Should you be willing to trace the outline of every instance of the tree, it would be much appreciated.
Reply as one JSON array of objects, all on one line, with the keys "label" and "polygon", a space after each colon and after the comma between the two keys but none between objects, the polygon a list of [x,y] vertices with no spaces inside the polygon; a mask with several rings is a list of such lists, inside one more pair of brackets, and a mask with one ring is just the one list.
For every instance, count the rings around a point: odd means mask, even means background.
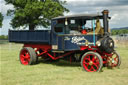
[{"label": "tree", "polygon": [[0,29],[2,26],[3,16],[0,12]]},{"label": "tree", "polygon": [[26,27],[25,28],[29,26],[29,30],[34,30],[34,28],[36,28],[38,26],[48,27],[50,24],[50,20],[53,18],[64,14],[64,12],[68,12],[69,10],[63,6],[66,4],[66,1],[52,0],[5,0],[7,4],[12,4],[14,6],[14,10],[10,9],[9,11],[8,9],[7,15],[11,16],[12,15],[13,15],[13,19],[11,21],[11,23],[10,23],[13,28],[17,28],[22,26]]},{"label": "tree", "polygon": [[126,34],[128,33],[128,29],[122,29],[116,30],[118,29],[113,29],[112,31],[112,35],[115,35]]}]

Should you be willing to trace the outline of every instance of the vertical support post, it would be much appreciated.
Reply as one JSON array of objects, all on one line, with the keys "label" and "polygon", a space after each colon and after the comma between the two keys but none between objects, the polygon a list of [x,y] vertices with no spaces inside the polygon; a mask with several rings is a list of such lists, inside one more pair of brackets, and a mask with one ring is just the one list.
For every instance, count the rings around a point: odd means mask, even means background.
[{"label": "vertical support post", "polygon": [[93,41],[95,47],[95,20],[93,20],[93,26],[92,24],[93,28]]}]

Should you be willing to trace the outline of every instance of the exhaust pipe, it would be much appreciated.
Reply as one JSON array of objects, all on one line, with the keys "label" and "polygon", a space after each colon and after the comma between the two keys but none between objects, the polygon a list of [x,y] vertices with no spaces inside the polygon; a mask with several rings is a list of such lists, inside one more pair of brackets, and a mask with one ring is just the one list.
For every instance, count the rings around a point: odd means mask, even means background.
[{"label": "exhaust pipe", "polygon": [[108,21],[109,17],[108,18],[109,11],[108,10],[104,10],[102,13],[103,15],[103,19],[104,31],[104,35],[107,35],[105,36],[109,35],[108,29],[109,27]]}]

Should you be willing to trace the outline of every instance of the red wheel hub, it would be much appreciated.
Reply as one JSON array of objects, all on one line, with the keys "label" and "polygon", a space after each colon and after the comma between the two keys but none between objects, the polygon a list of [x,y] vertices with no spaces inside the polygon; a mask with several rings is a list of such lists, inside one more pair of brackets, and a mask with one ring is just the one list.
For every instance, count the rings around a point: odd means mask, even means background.
[{"label": "red wheel hub", "polygon": [[26,50],[22,50],[20,54],[20,60],[22,64],[27,65],[29,64],[30,58],[29,52]]},{"label": "red wheel hub", "polygon": [[100,59],[96,58],[98,57],[92,54],[89,54],[85,56],[83,60],[83,67],[84,67],[86,71],[91,72],[96,72],[99,68],[100,65],[99,60]]}]

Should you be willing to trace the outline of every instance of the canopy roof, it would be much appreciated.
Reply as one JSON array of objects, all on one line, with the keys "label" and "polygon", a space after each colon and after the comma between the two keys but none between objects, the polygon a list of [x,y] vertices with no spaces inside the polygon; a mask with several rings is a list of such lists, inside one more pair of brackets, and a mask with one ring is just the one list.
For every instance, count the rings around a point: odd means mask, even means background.
[{"label": "canopy roof", "polygon": [[100,18],[98,19],[103,19],[103,15],[93,14],[78,14],[76,15],[71,15],[65,16],[61,16],[53,18],[53,20],[56,19],[63,19],[67,18],[70,19],[68,18],[73,19],[80,19],[78,18],[87,19],[95,19]]}]

